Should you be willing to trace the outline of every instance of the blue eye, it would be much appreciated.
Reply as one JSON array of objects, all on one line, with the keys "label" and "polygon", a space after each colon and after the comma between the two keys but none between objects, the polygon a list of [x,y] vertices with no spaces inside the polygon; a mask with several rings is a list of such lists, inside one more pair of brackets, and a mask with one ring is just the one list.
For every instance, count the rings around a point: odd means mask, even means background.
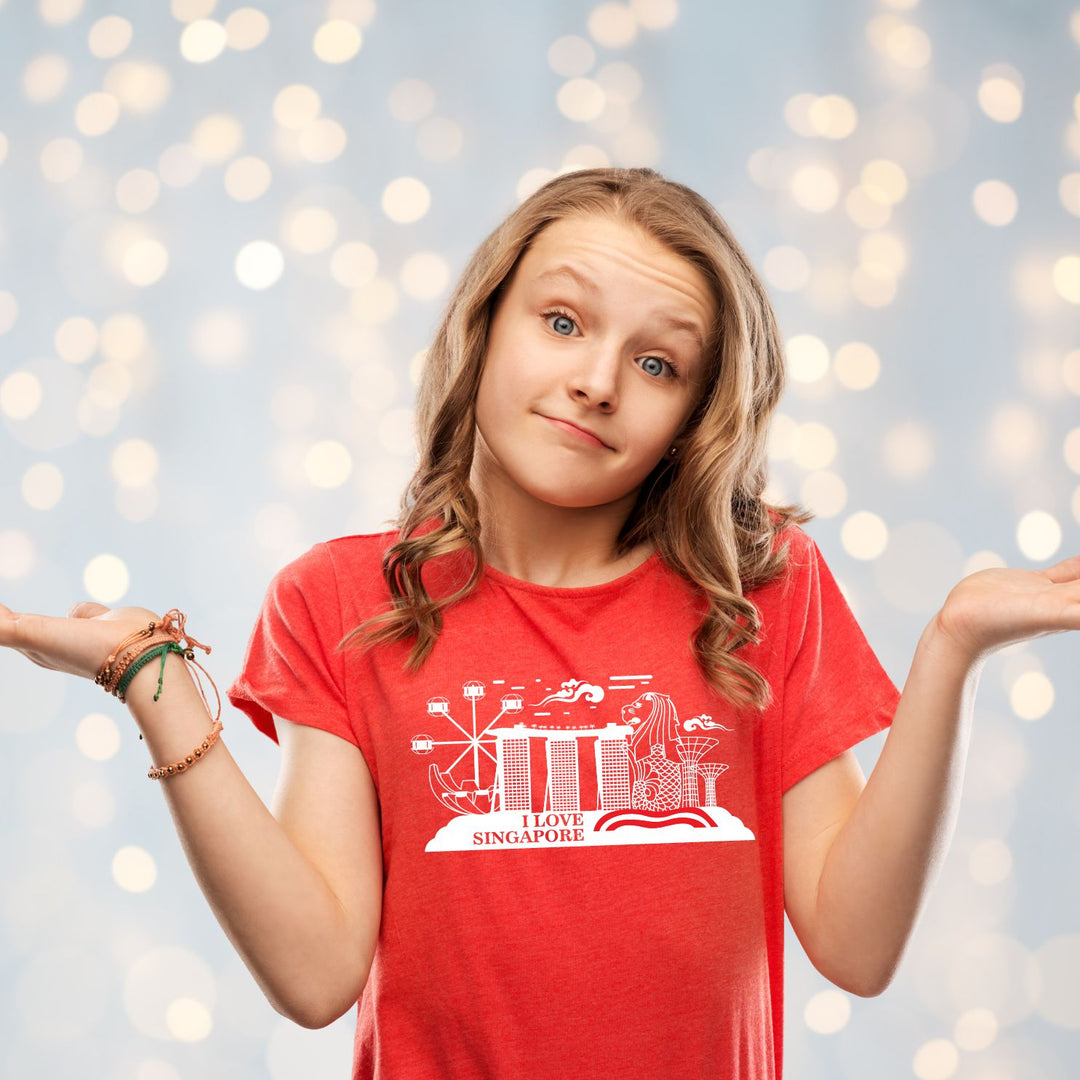
[{"label": "blue eye", "polygon": [[656,375],[662,374],[664,370],[665,362],[656,356],[643,357],[642,363],[643,367],[649,374]]},{"label": "blue eye", "polygon": [[575,327],[574,321],[566,315],[555,313],[551,328],[557,333],[561,335],[567,336],[571,334]]}]

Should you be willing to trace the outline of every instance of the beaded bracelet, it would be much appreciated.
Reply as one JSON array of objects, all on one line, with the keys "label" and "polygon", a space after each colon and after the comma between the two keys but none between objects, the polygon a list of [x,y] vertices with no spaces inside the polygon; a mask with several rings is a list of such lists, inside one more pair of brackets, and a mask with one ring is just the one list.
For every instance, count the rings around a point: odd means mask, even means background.
[{"label": "beaded bracelet", "polygon": [[211,731],[201,744],[197,747],[181,761],[166,766],[149,769],[148,778],[156,780],[185,771],[204,755],[217,740],[223,726],[220,720],[215,720]]}]

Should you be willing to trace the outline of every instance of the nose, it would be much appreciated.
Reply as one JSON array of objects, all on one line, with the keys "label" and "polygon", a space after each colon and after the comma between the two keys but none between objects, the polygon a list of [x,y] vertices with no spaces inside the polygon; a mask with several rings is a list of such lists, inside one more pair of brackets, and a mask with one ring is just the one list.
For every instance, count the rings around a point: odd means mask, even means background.
[{"label": "nose", "polygon": [[568,381],[568,390],[571,396],[580,402],[609,411],[614,410],[618,403],[618,389],[621,360],[620,352],[616,346],[597,342],[593,348],[581,351],[580,366],[574,369]]}]

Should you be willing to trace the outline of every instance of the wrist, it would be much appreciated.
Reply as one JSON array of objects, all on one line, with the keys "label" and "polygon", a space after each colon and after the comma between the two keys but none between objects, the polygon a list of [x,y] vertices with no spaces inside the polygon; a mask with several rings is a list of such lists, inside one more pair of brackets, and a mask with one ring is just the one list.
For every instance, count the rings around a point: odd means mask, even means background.
[{"label": "wrist", "polygon": [[924,629],[918,647],[933,656],[938,663],[943,663],[956,668],[962,668],[972,671],[981,669],[986,656],[978,650],[962,640],[950,629],[943,608],[938,610]]}]

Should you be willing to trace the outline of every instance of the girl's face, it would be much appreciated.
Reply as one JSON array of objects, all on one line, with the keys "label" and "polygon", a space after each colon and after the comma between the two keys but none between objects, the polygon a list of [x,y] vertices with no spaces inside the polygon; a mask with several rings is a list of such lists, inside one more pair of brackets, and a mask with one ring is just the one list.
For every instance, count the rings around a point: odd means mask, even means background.
[{"label": "girl's face", "polygon": [[666,454],[696,402],[704,365],[703,346],[715,317],[715,301],[704,274],[642,229],[604,216],[589,216],[560,219],[544,229],[521,259],[492,321],[476,405],[480,475],[547,504],[563,507],[592,507],[627,500],[627,512],[644,480]]}]

